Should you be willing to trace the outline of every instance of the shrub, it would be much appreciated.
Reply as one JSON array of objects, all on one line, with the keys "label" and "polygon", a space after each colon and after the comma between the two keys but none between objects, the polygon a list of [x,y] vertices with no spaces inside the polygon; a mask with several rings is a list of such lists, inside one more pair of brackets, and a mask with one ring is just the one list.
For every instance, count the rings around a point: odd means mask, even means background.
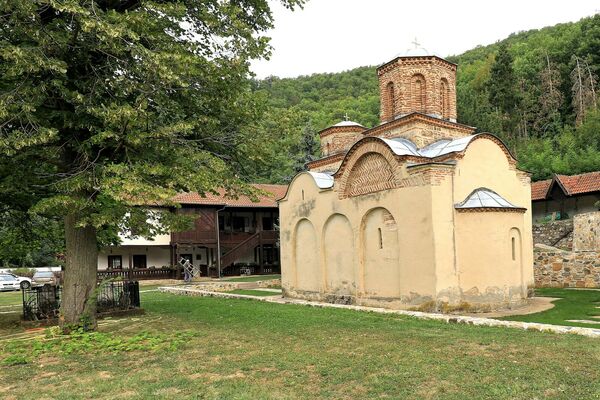
[{"label": "shrub", "polygon": [[22,268],[17,268],[10,270],[9,271],[9,272],[19,276],[32,278],[35,272],[35,269],[31,268],[27,268],[21,267]]}]

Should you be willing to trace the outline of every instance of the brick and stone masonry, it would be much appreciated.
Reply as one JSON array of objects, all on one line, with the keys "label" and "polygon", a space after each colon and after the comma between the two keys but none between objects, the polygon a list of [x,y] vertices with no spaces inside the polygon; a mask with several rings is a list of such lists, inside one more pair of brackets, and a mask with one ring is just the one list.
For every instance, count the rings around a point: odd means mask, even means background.
[{"label": "brick and stone masonry", "polygon": [[600,288],[600,253],[591,251],[587,252],[580,252],[566,251],[558,249],[544,249],[536,248],[534,252],[534,261],[535,283],[535,287],[562,287],[585,288]]},{"label": "brick and stone masonry", "polygon": [[573,219],[574,228],[573,249],[576,251],[600,251],[600,212],[589,212],[591,213],[586,213],[575,215]]},{"label": "brick and stone masonry", "polygon": [[553,221],[533,225],[533,244],[542,244],[548,246],[556,247],[565,250],[572,250],[573,246],[573,219]]}]

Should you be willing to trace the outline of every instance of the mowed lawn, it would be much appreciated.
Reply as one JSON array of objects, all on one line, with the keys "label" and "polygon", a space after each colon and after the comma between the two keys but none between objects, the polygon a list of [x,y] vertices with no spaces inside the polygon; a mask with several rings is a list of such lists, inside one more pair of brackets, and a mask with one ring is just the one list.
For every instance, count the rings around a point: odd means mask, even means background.
[{"label": "mowed lawn", "polygon": [[[158,292],[144,292],[141,297],[147,315],[140,317],[103,321],[99,330],[112,340],[132,337],[143,330],[148,340],[158,343],[179,337],[176,332],[185,332],[185,342],[171,348],[163,346],[154,350],[93,350],[69,352],[39,353],[25,364],[0,366],[0,398],[15,399],[155,399],[315,399],[324,398],[347,399],[385,398],[393,399],[600,399],[600,340],[571,335],[559,335],[518,330],[449,324],[371,313],[264,303],[250,300],[182,297]],[[15,351],[15,345],[32,350],[46,339],[14,341],[0,338],[0,359]]]},{"label": "mowed lawn", "polygon": [[[594,290],[568,289],[550,288],[536,289],[536,296],[541,296],[559,298],[553,302],[554,306],[552,309],[543,312],[517,316],[505,317],[500,319],[520,321],[545,323],[559,325],[566,325],[593,328],[600,329],[600,290]],[[590,321],[596,321],[596,324],[576,322],[581,320]]]}]

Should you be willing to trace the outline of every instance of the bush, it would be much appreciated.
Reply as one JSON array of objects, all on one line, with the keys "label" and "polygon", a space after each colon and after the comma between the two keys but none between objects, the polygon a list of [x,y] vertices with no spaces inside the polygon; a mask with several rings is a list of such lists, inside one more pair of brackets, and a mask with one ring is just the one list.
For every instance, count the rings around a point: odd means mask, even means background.
[{"label": "bush", "polygon": [[20,267],[22,268],[18,268],[14,269],[8,271],[18,276],[32,278],[36,270],[32,268],[28,268]]}]

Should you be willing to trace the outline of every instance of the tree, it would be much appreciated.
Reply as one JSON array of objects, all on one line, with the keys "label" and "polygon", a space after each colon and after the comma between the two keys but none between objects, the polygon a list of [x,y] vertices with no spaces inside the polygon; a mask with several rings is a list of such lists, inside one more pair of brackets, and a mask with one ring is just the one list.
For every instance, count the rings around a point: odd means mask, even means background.
[{"label": "tree", "polygon": [[[170,199],[179,191],[197,191],[203,193],[222,186],[230,193],[249,192],[227,162],[238,151],[237,128],[254,116],[248,81],[248,60],[269,55],[268,39],[261,34],[273,25],[268,0],[175,0],[171,1],[131,0],[5,0],[0,3],[0,154],[5,162],[26,167],[12,169],[13,179],[31,179],[27,174],[34,169],[42,191],[38,190],[33,212],[63,217],[65,234],[66,262],[60,322],[65,332],[74,326],[95,327],[95,298],[98,238],[111,231],[133,229],[146,238],[180,225],[184,222],[175,214],[163,211],[154,213],[157,223],[148,223],[148,211],[138,205],[158,204],[175,206]],[[280,0],[288,8],[302,5],[305,0]]]},{"label": "tree", "polygon": [[588,111],[593,108],[597,108],[597,100],[596,89],[597,79],[586,60],[576,56],[573,56],[573,60],[574,66],[570,76],[572,84],[572,104],[576,117],[576,123],[577,125],[581,124],[584,120]]},{"label": "tree", "polygon": [[318,154],[320,153],[320,145],[316,138],[316,133],[312,125],[312,121],[309,120],[305,125],[303,129],[301,138],[298,147],[295,168],[295,174],[306,170],[306,164],[318,158]]},{"label": "tree", "polygon": [[555,132],[560,128],[561,122],[560,109],[564,100],[564,96],[560,90],[561,84],[561,79],[559,70],[551,63],[547,52],[545,55],[545,64],[539,74],[539,78],[540,92],[538,104],[538,111],[533,126],[536,131],[545,133],[548,132]]},{"label": "tree", "polygon": [[510,135],[519,116],[514,113],[519,104],[519,100],[516,88],[517,80],[513,70],[513,58],[509,51],[508,45],[504,43],[499,47],[493,64],[490,71],[489,90],[489,102],[500,114],[504,122],[503,127],[506,134]]}]

